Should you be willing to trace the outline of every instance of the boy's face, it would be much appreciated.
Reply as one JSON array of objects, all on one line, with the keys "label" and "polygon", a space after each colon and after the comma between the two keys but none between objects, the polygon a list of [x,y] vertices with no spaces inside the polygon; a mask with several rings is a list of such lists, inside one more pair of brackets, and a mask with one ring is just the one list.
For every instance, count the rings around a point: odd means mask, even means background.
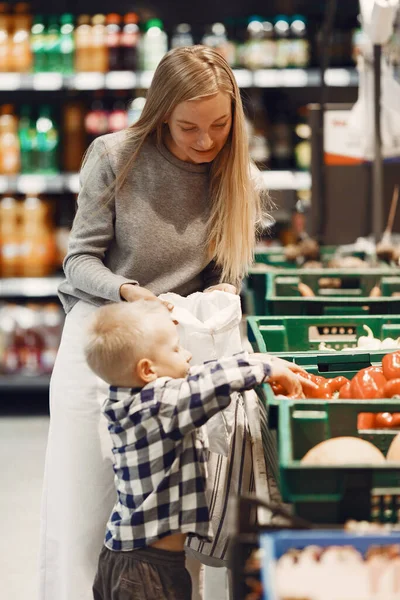
[{"label": "boy's face", "polygon": [[192,357],[191,353],[180,346],[177,327],[171,316],[163,316],[159,318],[157,325],[157,332],[154,342],[154,350],[152,353],[152,360],[153,368],[158,377],[183,378],[187,376],[190,367],[189,363]]}]

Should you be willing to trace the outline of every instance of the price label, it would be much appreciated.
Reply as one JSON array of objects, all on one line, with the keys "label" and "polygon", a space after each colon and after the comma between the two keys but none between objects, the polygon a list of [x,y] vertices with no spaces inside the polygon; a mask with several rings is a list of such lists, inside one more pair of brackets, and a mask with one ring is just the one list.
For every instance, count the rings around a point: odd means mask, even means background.
[{"label": "price label", "polygon": [[0,73],[0,91],[10,91],[19,89],[21,86],[21,76],[17,73]]},{"label": "price label", "polygon": [[74,84],[75,89],[80,90],[92,90],[103,89],[105,86],[105,78],[104,74],[95,72],[83,72],[75,75]]},{"label": "price label", "polygon": [[136,74],[132,72],[126,71],[115,71],[107,74],[105,80],[105,84],[107,89],[126,90],[134,89],[136,86]]},{"label": "price label", "polygon": [[66,176],[65,184],[65,188],[69,191],[76,194],[79,193],[80,188],[79,175],[80,174],[73,174],[75,175],[70,175]]},{"label": "price label", "polygon": [[263,87],[267,88],[280,87],[282,84],[282,76],[281,71],[272,69],[262,69],[254,72],[254,85],[257,87]]},{"label": "price label", "polygon": [[154,75],[154,71],[145,71],[140,74],[140,79],[139,77],[140,83],[140,87],[144,89],[148,89],[150,86]]},{"label": "price label", "polygon": [[63,86],[63,79],[61,74],[57,73],[38,73],[33,76],[33,89],[38,90],[60,90]]},{"label": "price label", "polygon": [[233,70],[234,75],[238,86],[241,88],[247,88],[252,87],[253,83],[253,74],[250,70],[244,69],[235,69],[237,70]]},{"label": "price label", "polygon": [[325,73],[325,81],[326,85],[334,87],[346,87],[350,85],[351,81],[351,75],[350,70],[346,69],[337,68],[333,69],[328,69]]},{"label": "price label", "polygon": [[281,74],[282,81],[281,85],[288,87],[306,87],[308,84],[308,75],[306,69],[287,69],[289,70],[282,71]]}]

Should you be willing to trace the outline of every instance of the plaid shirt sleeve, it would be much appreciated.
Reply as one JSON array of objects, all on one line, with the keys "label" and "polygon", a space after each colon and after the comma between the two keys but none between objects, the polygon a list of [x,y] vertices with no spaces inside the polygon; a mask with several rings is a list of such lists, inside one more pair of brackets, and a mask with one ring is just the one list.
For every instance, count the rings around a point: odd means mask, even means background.
[{"label": "plaid shirt sleeve", "polygon": [[215,414],[229,405],[232,392],[248,390],[263,382],[270,374],[270,365],[248,357],[246,353],[241,353],[233,357],[225,358],[192,368],[186,379],[167,379],[161,394],[158,414],[166,433],[172,434],[178,438],[203,425]]}]

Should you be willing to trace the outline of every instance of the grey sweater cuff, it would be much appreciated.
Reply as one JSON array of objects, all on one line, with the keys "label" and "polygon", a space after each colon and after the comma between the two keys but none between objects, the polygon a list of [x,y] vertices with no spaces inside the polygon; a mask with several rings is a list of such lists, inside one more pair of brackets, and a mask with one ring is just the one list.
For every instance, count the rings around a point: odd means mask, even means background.
[{"label": "grey sweater cuff", "polygon": [[120,294],[120,289],[122,285],[126,284],[139,285],[138,281],[126,279],[125,277],[117,275],[114,275],[115,287],[112,293],[113,297],[110,299],[114,302],[119,302],[124,301]]}]

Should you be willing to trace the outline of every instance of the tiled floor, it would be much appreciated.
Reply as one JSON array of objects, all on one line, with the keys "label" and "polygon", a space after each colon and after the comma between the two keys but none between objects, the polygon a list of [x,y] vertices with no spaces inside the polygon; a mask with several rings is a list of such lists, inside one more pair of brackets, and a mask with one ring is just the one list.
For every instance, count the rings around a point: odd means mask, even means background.
[{"label": "tiled floor", "polygon": [[37,567],[40,503],[44,460],[48,423],[48,416],[1,416],[0,421],[0,548],[0,595],[3,600],[35,600],[37,592]]},{"label": "tiled floor", "polygon": [[[20,416],[0,416],[0,596],[1,600],[37,600],[37,575],[40,505],[45,451],[49,419],[46,415]],[[206,578],[205,595],[208,600],[225,600],[225,570],[208,568]]]}]

